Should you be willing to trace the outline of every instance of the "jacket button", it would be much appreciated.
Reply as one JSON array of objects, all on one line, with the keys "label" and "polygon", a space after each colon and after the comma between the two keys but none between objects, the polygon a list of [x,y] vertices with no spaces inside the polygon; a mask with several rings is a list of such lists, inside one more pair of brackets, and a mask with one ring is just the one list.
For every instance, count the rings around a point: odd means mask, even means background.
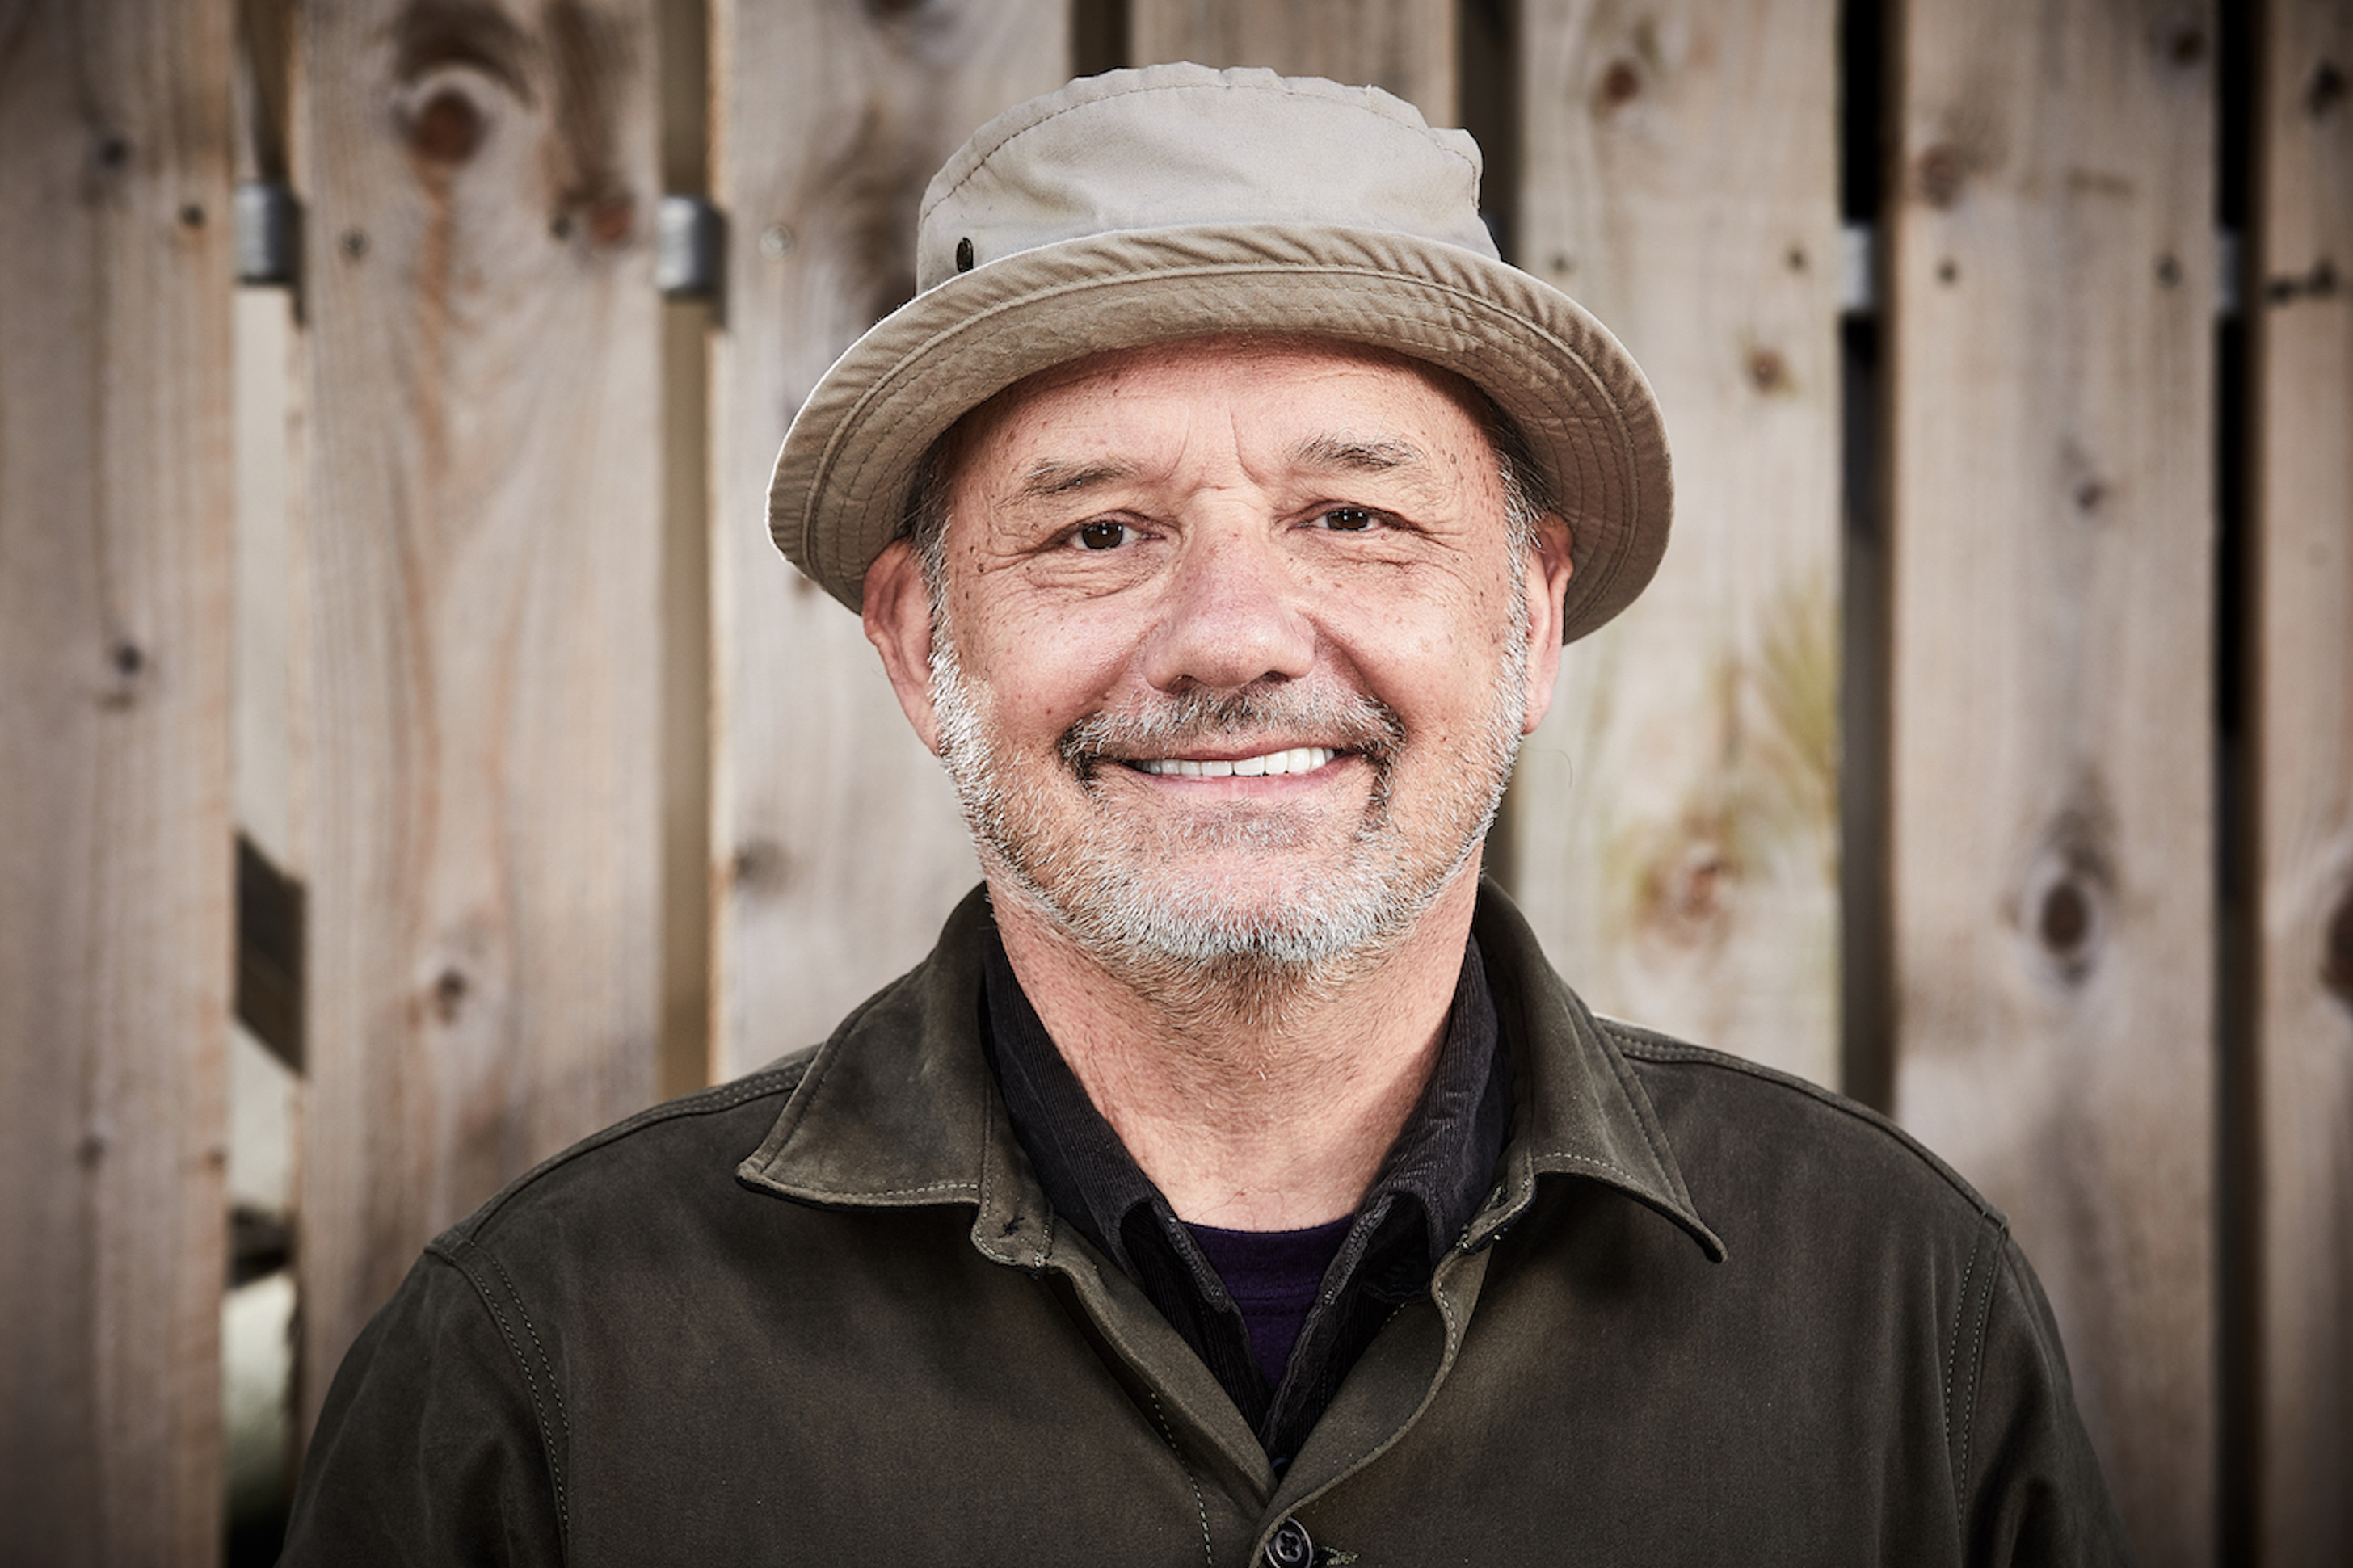
[{"label": "jacket button", "polygon": [[1269,1540],[1266,1549],[1266,1558],[1271,1568],[1309,1568],[1315,1559],[1315,1548],[1307,1530],[1294,1517],[1284,1521]]}]

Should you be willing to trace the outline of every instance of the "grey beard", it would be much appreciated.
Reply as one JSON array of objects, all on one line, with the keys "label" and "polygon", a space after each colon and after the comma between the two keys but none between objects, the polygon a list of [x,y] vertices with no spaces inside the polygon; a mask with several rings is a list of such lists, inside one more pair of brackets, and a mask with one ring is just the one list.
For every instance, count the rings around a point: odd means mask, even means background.
[{"label": "grey beard", "polygon": [[[1092,800],[1100,771],[1126,757],[1181,754],[1191,742],[1288,725],[1336,738],[1372,764],[1376,783],[1342,866],[1310,896],[1236,903],[1213,888],[1188,886],[1137,864],[1136,846],[1083,831],[1063,835],[1003,779],[991,732],[944,621],[935,626],[930,691],[940,727],[941,753],[993,882],[1017,894],[1111,973],[1180,1016],[1270,1018],[1301,997],[1326,994],[1377,963],[1481,849],[1517,752],[1527,658],[1521,639],[1514,637],[1476,752],[1458,763],[1485,775],[1475,810],[1442,858],[1422,864],[1393,837],[1391,777],[1407,739],[1394,711],[1361,693],[1298,693],[1287,684],[1178,695],[1141,712],[1093,714],[1071,726],[1058,742],[1059,760]],[[1228,816],[1164,825],[1168,847],[1284,850],[1302,836],[1298,825],[1260,812],[1237,812]]]}]

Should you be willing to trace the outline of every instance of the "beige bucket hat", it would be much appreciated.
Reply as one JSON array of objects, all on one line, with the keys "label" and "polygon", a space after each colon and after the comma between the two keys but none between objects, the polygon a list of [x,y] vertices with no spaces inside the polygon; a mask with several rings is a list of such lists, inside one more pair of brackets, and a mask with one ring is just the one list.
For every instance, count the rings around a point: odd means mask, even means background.
[{"label": "beige bucket hat", "polygon": [[1028,375],[1097,353],[1226,332],[1310,334],[1388,349],[1456,373],[1483,390],[1517,426],[1574,536],[1564,639],[1589,633],[1630,604],[1654,574],[1669,533],[1672,482],[1662,420],[1645,378],[1611,333],[1567,295],[1503,261],[1477,212],[1480,153],[1466,132],[1430,128],[1412,106],[1381,90],[1251,70],[1169,64],[1084,79],[997,116],[931,182],[918,218],[916,297],[861,336],[826,374],[793,422],[776,461],[769,496],[770,531],[786,557],[847,606],[859,607],[867,567],[906,522],[911,487],[924,452],[965,413]]}]

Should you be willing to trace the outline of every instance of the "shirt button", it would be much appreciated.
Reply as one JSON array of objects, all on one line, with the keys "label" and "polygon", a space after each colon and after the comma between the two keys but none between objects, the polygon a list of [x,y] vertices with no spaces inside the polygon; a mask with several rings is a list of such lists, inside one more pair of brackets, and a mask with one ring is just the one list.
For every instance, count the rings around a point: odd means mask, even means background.
[{"label": "shirt button", "polygon": [[1266,1558],[1271,1568],[1310,1568],[1315,1558],[1315,1548],[1307,1530],[1294,1517],[1284,1521],[1269,1540],[1266,1549]]}]

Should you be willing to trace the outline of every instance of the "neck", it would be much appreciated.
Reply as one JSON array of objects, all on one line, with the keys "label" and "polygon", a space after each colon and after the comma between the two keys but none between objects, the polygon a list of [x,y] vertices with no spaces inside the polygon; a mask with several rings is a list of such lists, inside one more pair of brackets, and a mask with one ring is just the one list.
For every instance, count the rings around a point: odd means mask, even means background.
[{"label": "neck", "polygon": [[1259,972],[1204,977],[1198,965],[1176,989],[1108,968],[1025,899],[990,881],[999,933],[1025,994],[1092,1101],[1182,1219],[1232,1229],[1293,1230],[1353,1214],[1430,1079],[1442,1044],[1476,900],[1475,856],[1405,934],[1334,975],[1292,979]]}]

